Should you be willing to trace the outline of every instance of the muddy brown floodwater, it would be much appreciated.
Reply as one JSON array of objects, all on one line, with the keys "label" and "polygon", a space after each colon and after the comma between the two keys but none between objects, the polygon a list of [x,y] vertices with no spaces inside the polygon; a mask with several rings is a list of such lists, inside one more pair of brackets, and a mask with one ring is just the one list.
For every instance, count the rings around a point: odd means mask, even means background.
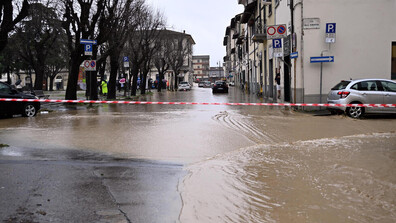
[{"label": "muddy brown floodwater", "polygon": [[[310,113],[295,112],[287,108],[270,107],[154,105],[99,105],[89,107],[77,106],[75,110],[63,109],[40,115],[33,119],[17,118],[0,120],[0,135],[1,143],[11,144],[16,147],[54,149],[60,148],[78,149],[102,152],[121,157],[171,161],[184,164],[189,173],[180,182],[178,188],[182,198],[181,222],[232,222],[395,222],[396,215],[396,117],[369,117],[358,121],[344,116],[316,116]],[[190,92],[172,92],[157,94],[146,99],[154,101],[237,102],[258,102],[255,96],[247,96],[234,89],[227,95],[212,95],[210,89],[195,88]]]},{"label": "muddy brown floodwater", "polygon": [[[281,111],[264,114],[251,114],[238,119],[234,114],[224,113],[214,117],[220,124],[241,132],[248,138],[254,141],[256,145],[216,156],[208,160],[196,163],[188,167],[189,173],[180,187],[182,191],[183,207],[181,222],[390,222],[396,220],[396,122],[392,119],[375,119],[355,120],[342,116],[315,117],[311,115]],[[244,131],[238,130],[243,126]]]}]

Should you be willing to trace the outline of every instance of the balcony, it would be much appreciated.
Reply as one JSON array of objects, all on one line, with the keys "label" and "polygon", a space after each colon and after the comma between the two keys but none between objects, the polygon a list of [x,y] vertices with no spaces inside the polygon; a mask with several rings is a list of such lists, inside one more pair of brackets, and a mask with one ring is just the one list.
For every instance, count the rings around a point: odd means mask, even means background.
[{"label": "balcony", "polygon": [[225,38],[224,36],[223,45],[223,46],[227,46],[228,40],[228,36],[226,36]]},{"label": "balcony", "polygon": [[236,42],[236,44],[240,44],[239,45],[243,43],[244,41],[243,42],[244,38],[243,37],[239,37]]},{"label": "balcony", "polygon": [[265,33],[257,33],[252,35],[252,40],[255,42],[263,42],[268,39],[267,38],[267,37]]},{"label": "balcony", "polygon": [[232,39],[236,39],[239,38],[240,34],[238,33],[234,33],[232,37]]},{"label": "balcony", "polygon": [[241,23],[247,23],[250,19],[252,15],[254,15],[257,5],[257,1],[253,1],[249,3],[245,6],[245,9],[242,15],[241,19]]}]

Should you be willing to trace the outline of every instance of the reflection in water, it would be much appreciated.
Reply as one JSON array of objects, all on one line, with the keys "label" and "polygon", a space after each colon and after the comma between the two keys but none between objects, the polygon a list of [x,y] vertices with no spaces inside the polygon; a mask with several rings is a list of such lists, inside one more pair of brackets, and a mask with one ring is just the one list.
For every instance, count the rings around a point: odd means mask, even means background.
[{"label": "reflection in water", "polygon": [[259,145],[234,152],[217,156],[210,160],[195,164],[189,167],[189,174],[180,186],[184,206],[180,218],[181,222],[393,222],[396,217],[396,176],[394,172],[396,168],[396,133],[383,133],[379,134],[358,135],[338,138],[301,141],[293,143],[283,143],[271,145]]}]

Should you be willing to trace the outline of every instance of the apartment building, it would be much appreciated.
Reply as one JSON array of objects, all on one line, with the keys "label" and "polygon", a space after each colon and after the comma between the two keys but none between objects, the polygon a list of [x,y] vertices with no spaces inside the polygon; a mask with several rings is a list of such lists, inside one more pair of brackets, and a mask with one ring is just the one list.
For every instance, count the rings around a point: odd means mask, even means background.
[{"label": "apartment building", "polygon": [[[328,91],[342,79],[375,78],[396,79],[396,27],[394,23],[396,19],[396,5],[394,1],[382,0],[373,1],[369,0],[352,1],[336,0],[238,0],[235,4],[244,4],[244,11],[231,19],[230,26],[227,27],[223,44],[226,48],[226,55],[224,59],[226,72],[235,74],[235,85],[242,87],[252,94],[259,93],[268,98],[276,98],[276,92],[274,80],[276,69],[281,69],[281,100],[289,102],[325,102]],[[274,46],[272,37],[268,33],[269,27],[278,27],[282,25],[285,29],[281,29],[283,34]],[[315,57],[330,58],[330,62],[316,63],[310,60]],[[235,33],[239,37],[234,39]],[[272,28],[269,33],[276,30]]]},{"label": "apartment building", "polygon": [[195,82],[204,81],[209,80],[209,76],[210,60],[210,56],[208,55],[194,55],[196,56],[192,56],[193,64],[193,78]]},{"label": "apartment building", "polygon": [[223,67],[210,67],[209,72],[209,79],[212,83],[216,81],[217,80],[224,80],[226,78]]}]

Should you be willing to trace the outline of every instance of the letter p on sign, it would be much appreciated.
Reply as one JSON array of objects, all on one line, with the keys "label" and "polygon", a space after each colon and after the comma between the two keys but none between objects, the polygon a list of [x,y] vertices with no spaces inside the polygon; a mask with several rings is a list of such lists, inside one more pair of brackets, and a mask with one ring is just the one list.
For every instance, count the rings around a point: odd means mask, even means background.
[{"label": "letter p on sign", "polygon": [[336,23],[327,23],[326,26],[326,33],[336,33]]}]

